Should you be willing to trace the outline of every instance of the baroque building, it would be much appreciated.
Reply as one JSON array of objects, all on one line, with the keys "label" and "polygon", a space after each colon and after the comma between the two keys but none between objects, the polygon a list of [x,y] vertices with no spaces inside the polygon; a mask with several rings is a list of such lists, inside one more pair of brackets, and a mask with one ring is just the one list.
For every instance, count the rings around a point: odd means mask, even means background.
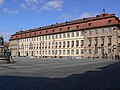
[{"label": "baroque building", "polygon": [[109,58],[112,55],[120,55],[120,20],[113,14],[102,13],[102,14],[94,16],[96,17],[91,17],[80,19],[62,23],[58,23],[42,27],[32,29],[28,30],[21,31],[17,32],[11,36],[10,41],[10,48],[12,51],[12,55],[15,56],[32,56],[36,57],[55,58],[67,58],[71,57],[86,58],[92,58],[94,57],[99,58],[103,58],[106,54]]}]

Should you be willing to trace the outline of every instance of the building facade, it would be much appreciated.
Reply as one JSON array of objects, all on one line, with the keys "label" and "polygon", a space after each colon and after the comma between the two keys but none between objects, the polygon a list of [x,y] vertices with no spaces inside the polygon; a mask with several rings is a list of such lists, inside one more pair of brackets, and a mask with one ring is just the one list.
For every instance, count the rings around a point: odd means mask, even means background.
[{"label": "building facade", "polygon": [[120,55],[120,22],[118,18],[113,14],[102,13],[102,14],[95,16],[97,17],[92,17],[80,19],[72,21],[62,23],[58,23],[43,27],[35,28],[33,29],[16,32],[15,34],[11,36],[10,41],[10,47],[12,51],[12,55],[15,56],[32,56],[36,57],[53,58],[67,58],[71,57],[86,58],[102,58],[106,56],[110,57],[112,55]]}]

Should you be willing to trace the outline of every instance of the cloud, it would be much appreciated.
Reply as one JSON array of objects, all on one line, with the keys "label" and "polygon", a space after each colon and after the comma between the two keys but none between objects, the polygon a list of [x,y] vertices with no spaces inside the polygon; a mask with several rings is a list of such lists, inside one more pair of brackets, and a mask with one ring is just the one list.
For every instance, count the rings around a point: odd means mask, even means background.
[{"label": "cloud", "polygon": [[10,38],[12,34],[13,33],[7,32],[0,32],[0,36],[3,36],[4,40],[4,41],[8,41]]},{"label": "cloud", "polygon": [[8,8],[4,8],[3,10],[5,13],[12,14],[18,14],[20,12],[17,10],[13,10]]},{"label": "cloud", "polygon": [[61,0],[48,0],[50,1],[44,0],[25,0],[24,3],[21,3],[20,6],[21,7],[26,10],[30,10],[38,12],[43,11],[49,11],[54,10],[61,11],[63,6],[63,1]]},{"label": "cloud", "polygon": [[0,7],[4,2],[4,0],[0,0]]},{"label": "cloud", "polygon": [[61,0],[55,0],[47,2],[46,2],[42,8],[42,10],[49,10],[47,11],[51,10],[54,10],[61,11],[63,6],[63,1]]},{"label": "cloud", "polygon": [[81,14],[79,18],[83,18],[92,17],[96,15],[98,14],[95,14],[91,13],[85,12]]},{"label": "cloud", "polygon": [[20,7],[21,7],[26,10],[39,11],[42,1],[43,0],[25,0],[25,2],[21,4],[20,3]]}]

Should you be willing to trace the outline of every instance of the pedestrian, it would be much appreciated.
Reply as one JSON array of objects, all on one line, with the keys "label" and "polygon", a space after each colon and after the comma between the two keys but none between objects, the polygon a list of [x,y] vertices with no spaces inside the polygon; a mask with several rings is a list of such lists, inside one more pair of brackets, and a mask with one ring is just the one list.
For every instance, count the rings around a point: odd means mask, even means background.
[{"label": "pedestrian", "polygon": [[14,63],[11,53],[11,51],[9,52],[10,60],[13,64]]}]

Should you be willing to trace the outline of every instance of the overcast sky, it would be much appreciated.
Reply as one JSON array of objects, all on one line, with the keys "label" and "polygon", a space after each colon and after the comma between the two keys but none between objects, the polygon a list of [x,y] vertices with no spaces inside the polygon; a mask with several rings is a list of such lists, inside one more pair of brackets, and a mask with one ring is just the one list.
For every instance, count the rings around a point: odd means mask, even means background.
[{"label": "overcast sky", "polygon": [[120,0],[0,0],[0,36],[3,35],[6,41],[10,38],[10,35],[15,33],[15,32],[20,30],[21,27],[24,30],[38,27],[48,25],[54,24],[54,23],[58,22],[58,23],[76,19],[81,18],[93,16],[97,16],[95,15],[98,14],[102,13],[103,9],[107,10],[106,11],[106,13],[115,13],[119,18],[120,14]]}]

